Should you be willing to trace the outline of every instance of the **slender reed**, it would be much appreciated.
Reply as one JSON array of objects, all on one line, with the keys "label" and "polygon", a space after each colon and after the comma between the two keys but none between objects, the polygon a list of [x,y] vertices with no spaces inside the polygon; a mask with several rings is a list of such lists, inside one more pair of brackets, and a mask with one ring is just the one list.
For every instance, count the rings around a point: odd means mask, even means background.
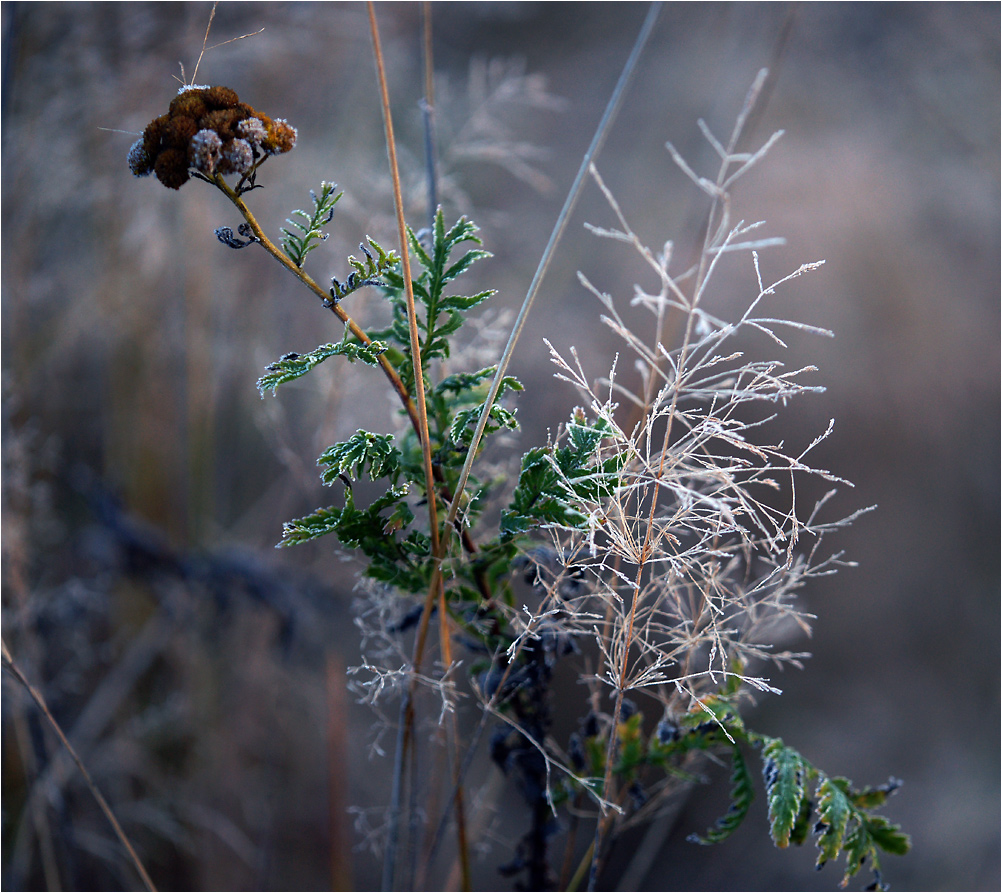
[{"label": "slender reed", "polygon": [[4,642],[0,641],[4,664],[11,673],[26,690],[41,712],[76,765],[92,795],[111,826],[146,889],[155,893],[156,889],[149,875],[106,800],[101,793],[83,762],[66,737],[61,727],[52,714],[43,696],[26,678]]}]

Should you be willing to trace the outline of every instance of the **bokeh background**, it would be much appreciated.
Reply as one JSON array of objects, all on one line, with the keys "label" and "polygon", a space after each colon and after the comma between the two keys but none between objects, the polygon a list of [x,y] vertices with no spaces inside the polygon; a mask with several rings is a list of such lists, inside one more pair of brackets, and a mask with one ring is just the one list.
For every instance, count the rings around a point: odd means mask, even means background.
[{"label": "bokeh background", "polygon": [[[351,564],[321,546],[275,552],[281,522],[326,502],[313,465],[319,450],[357,427],[392,424],[392,403],[372,377],[330,362],[298,387],[262,402],[253,385],[267,361],[339,336],[331,317],[260,251],[231,252],[211,232],[238,222],[219,194],[195,181],[175,193],[129,175],[124,159],[135,135],[165,107],[200,54],[210,3],[4,3],[2,108],[3,638],[74,741],[162,889],[369,889],[378,884],[378,863],[364,843],[386,800],[392,735],[379,738],[377,718],[345,693],[345,668],[359,662]],[[837,426],[814,460],[856,483],[838,507],[880,506],[838,539],[858,567],[816,582],[804,601],[818,615],[807,667],[774,680],[785,694],[759,701],[752,725],[786,740],[827,771],[878,785],[893,774],[906,782],[885,810],[913,836],[913,854],[884,862],[895,889],[999,889],[999,654],[1000,12],[998,4],[741,4],[666,4],[598,166],[637,232],[656,248],[669,238],[685,253],[707,208],[663,147],[669,139],[701,174],[716,168],[696,119],[725,137],[758,68],[773,72],[748,145],[785,130],[773,153],[737,187],[735,214],[788,241],[762,257],[766,277],[778,278],[805,261],[826,259],[823,270],[780,290],[772,310],[836,331],[836,338],[793,337],[787,363],[817,365],[827,391],[785,409],[788,440],[805,445],[834,418]],[[632,3],[453,3],[433,5],[437,121],[446,214],[471,213],[495,258],[475,273],[498,291],[479,346],[487,351],[504,311],[518,308],[553,222],[647,9]],[[326,244],[309,258],[316,276],[345,275],[344,259],[365,233],[392,245],[391,202],[365,7],[359,4],[227,3],[218,6],[209,45],[264,28],[264,32],[208,51],[196,82],[227,84],[254,105],[299,127],[298,148],[265,166],[252,206],[272,234],[324,178],[346,190]],[[89,795],[6,670],[3,688],[3,887],[107,889],[137,885]],[[581,223],[612,224],[612,217],[592,184],[568,227],[513,365],[529,391],[520,408],[524,445],[537,443],[567,415],[577,396],[553,380],[542,336],[577,349],[595,378],[606,373],[617,348],[574,271],[628,301],[638,266],[623,247],[597,242]],[[717,849],[687,844],[726,808],[725,771],[652,835],[624,838],[605,882],[626,889],[835,889],[838,868],[813,872],[813,852],[778,852],[768,843],[761,795],[744,829]],[[378,4],[411,219],[426,215],[422,161],[420,4]],[[477,866],[480,888],[505,889],[493,866],[509,858],[512,837],[501,834]],[[722,313],[748,299],[754,279],[736,265],[715,298]],[[361,294],[352,309],[363,324],[375,313]]]}]

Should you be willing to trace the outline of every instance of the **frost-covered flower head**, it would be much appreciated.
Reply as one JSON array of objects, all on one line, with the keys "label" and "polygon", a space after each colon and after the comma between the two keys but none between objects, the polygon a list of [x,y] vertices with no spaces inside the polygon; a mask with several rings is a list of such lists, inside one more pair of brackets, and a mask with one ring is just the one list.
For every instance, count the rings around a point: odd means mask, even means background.
[{"label": "frost-covered flower head", "polygon": [[266,156],[286,153],[295,146],[297,131],[283,119],[272,119],[240,100],[235,91],[227,87],[184,85],[171,103],[168,112],[153,120],[128,153],[129,168],[136,177],[154,173],[164,186],[176,189],[188,181],[193,170],[204,176],[234,173],[247,176]]}]

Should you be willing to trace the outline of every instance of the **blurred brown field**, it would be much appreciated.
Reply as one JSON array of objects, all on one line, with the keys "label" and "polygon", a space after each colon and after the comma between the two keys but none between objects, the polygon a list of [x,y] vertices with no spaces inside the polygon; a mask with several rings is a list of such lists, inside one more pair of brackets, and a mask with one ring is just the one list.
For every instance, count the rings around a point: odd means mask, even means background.
[{"label": "blurred brown field", "polygon": [[[389,431],[394,407],[376,376],[331,361],[301,383],[262,400],[253,385],[268,361],[341,337],[332,317],[261,251],[230,251],[212,233],[239,221],[217,193],[195,181],[174,192],[130,175],[124,159],[137,133],[165,108],[199,55],[210,3],[4,3],[3,11],[2,158],[3,638],[81,752],[161,889],[374,889],[380,868],[346,809],[376,827],[388,795],[391,737],[376,738],[373,713],[344,695],[345,671],[360,659],[351,613],[355,569],[325,543],[275,552],[282,521],[330,501],[314,468],[320,450],[361,426]],[[737,187],[735,214],[788,243],[761,256],[767,280],[824,258],[824,268],[779,290],[770,312],[834,330],[836,338],[791,337],[787,366],[817,365],[826,392],[784,409],[781,436],[805,446],[836,419],[814,462],[856,483],[838,497],[842,510],[878,505],[836,542],[859,567],[815,582],[805,606],[818,615],[806,669],[773,679],[785,694],[759,700],[751,725],[785,740],[826,771],[877,785],[893,774],[906,782],[885,810],[913,836],[913,854],[882,866],[894,889],[993,890],[1000,884],[999,657],[1000,7],[996,4],[667,4],[597,166],[636,231],[656,249],[670,238],[684,257],[707,208],[664,149],[669,139],[701,174],[716,170],[697,118],[724,137],[757,70],[773,72],[749,144],[786,131],[770,156]],[[475,269],[476,287],[499,289],[490,313],[517,310],[561,204],[648,7],[641,3],[434,3],[436,102],[446,218],[470,214],[494,258]],[[365,7],[355,3],[221,3],[209,43],[264,30],[206,53],[196,82],[232,86],[245,100],[299,128],[296,151],[268,162],[249,201],[272,235],[325,178],[345,189],[325,244],[308,259],[317,280],[348,273],[344,259],[366,234],[393,245],[392,204]],[[8,673],[3,674],[3,888],[107,889],[137,885],[102,817]],[[540,442],[569,412],[577,396],[554,379],[543,336],[562,349],[574,344],[593,377],[606,375],[617,348],[576,271],[627,304],[641,269],[625,248],[596,240],[581,224],[614,224],[598,189],[588,185],[556,256],[511,370],[525,382],[520,449]],[[812,871],[814,853],[772,849],[761,794],[745,827],[717,849],[686,843],[726,809],[726,770],[670,823],[620,841],[605,881],[609,889],[835,889],[839,870]],[[419,3],[378,3],[411,221],[425,220]],[[713,296],[718,314],[738,312],[754,294],[750,259],[730,260]],[[498,890],[518,822],[501,813],[493,849],[476,862],[478,888]],[[360,323],[379,317],[371,294],[350,298]],[[656,858],[640,877],[633,856],[646,846]]]}]

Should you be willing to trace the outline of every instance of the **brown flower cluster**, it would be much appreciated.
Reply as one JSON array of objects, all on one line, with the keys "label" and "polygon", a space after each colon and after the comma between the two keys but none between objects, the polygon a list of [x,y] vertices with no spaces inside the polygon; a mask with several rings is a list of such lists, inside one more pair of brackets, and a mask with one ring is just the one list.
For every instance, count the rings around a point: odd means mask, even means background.
[{"label": "brown flower cluster", "polygon": [[272,119],[239,100],[235,91],[227,87],[184,86],[171,102],[167,113],[153,120],[129,151],[128,162],[133,175],[144,176],[154,173],[164,186],[177,189],[189,179],[191,169],[210,177],[217,173],[246,175],[266,156],[288,152],[296,143],[296,130],[283,119]]}]

